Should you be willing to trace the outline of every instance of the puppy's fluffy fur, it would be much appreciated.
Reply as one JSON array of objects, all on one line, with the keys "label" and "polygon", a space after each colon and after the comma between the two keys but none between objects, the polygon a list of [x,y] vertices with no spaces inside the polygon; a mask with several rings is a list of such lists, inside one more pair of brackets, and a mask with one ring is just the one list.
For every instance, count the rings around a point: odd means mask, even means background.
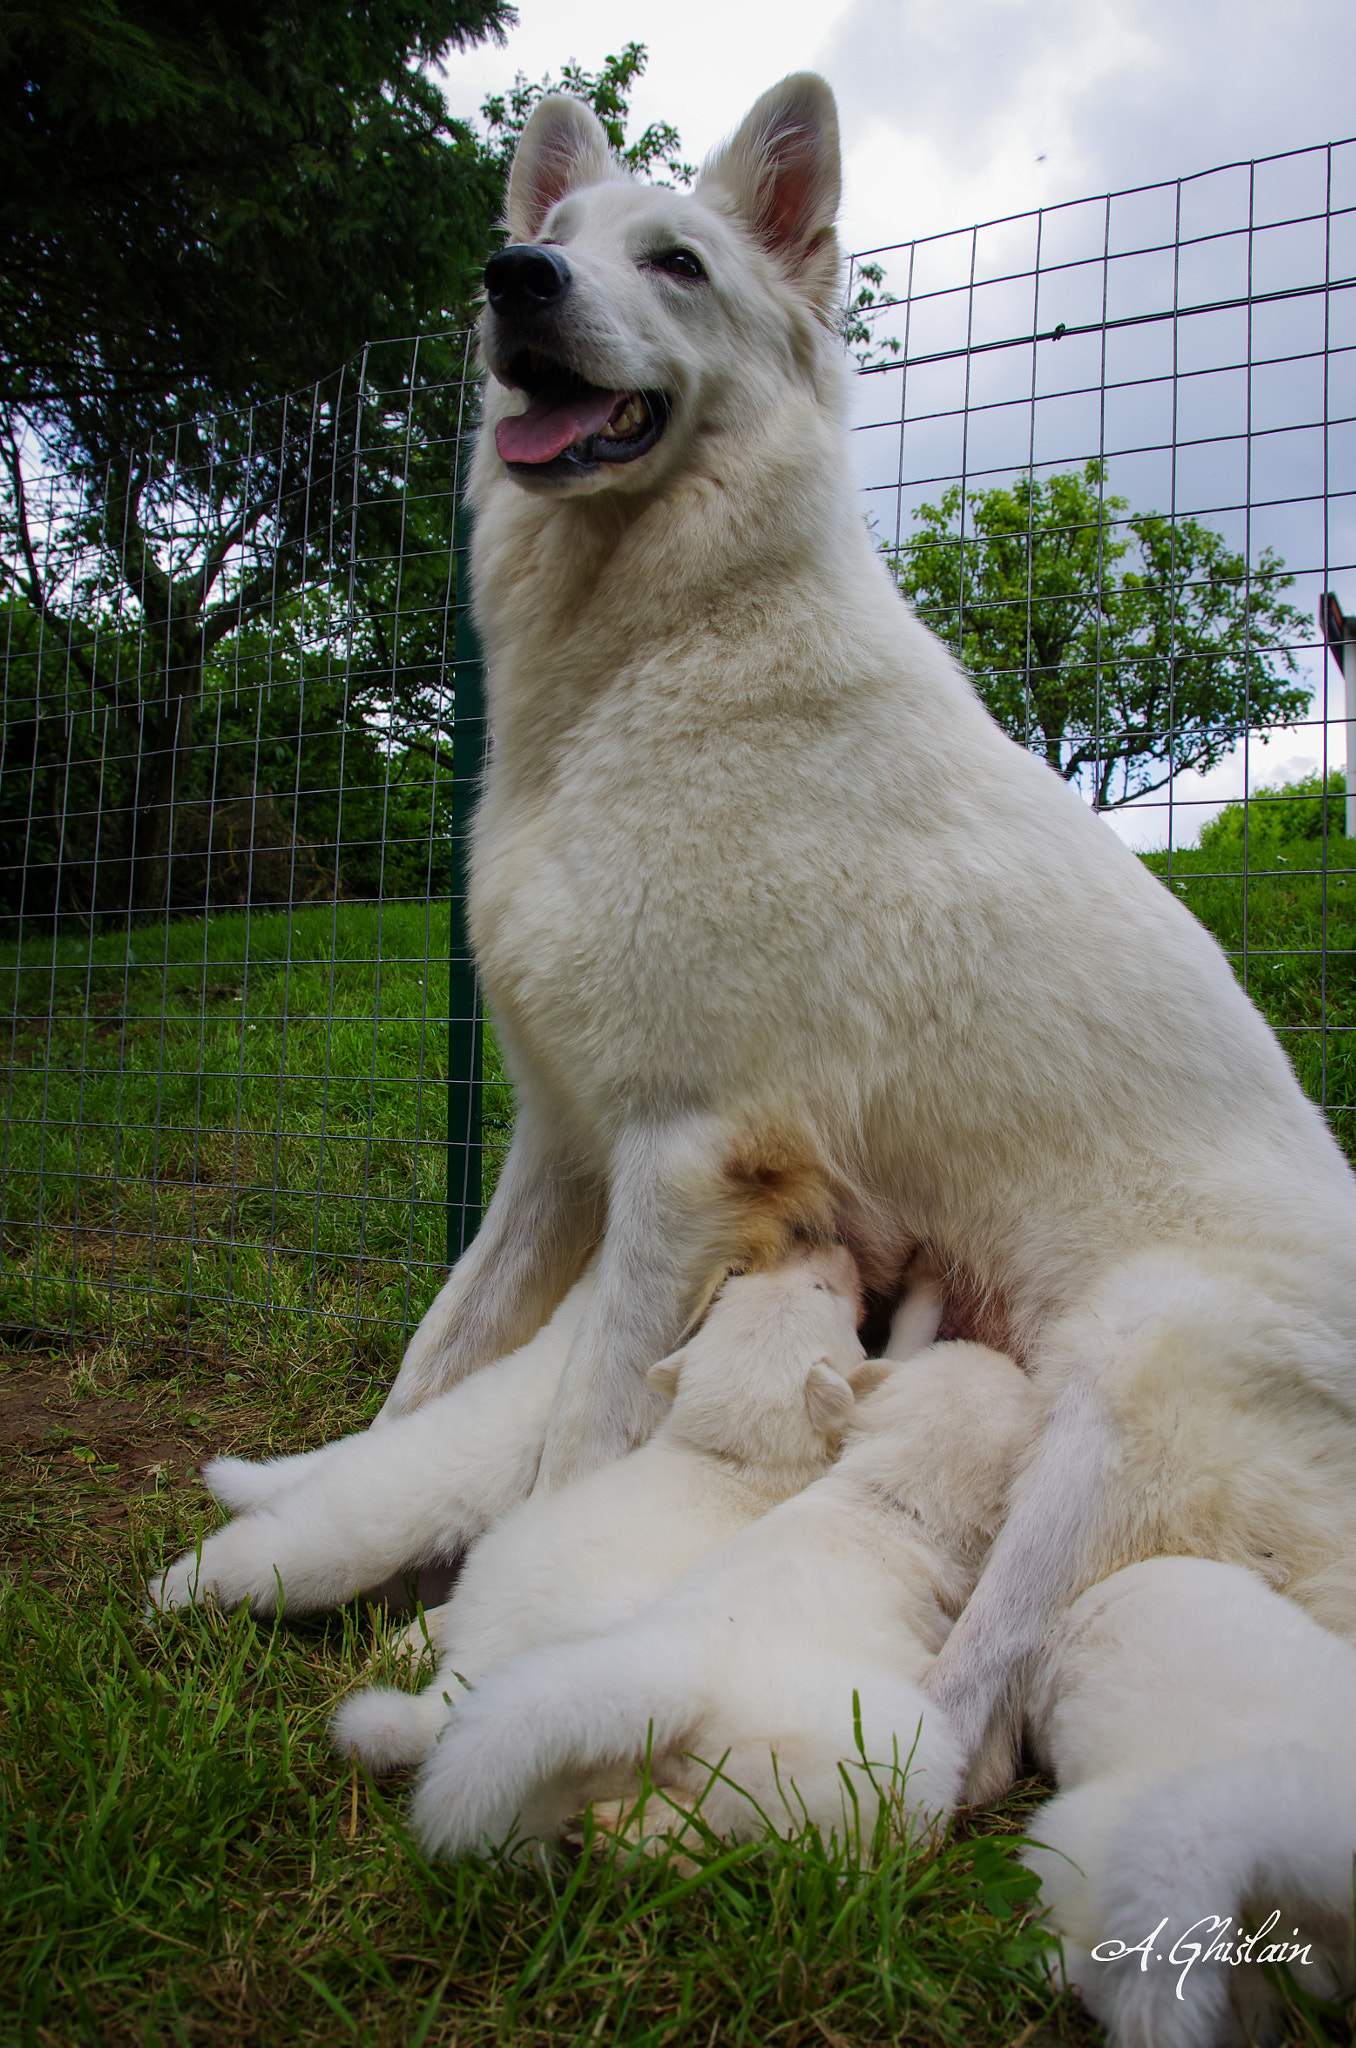
[{"label": "puppy's fluffy fur", "polygon": [[701,1557],[822,1473],[837,1454],[854,1405],[853,1384],[877,1379],[888,1367],[865,1360],[855,1327],[859,1310],[855,1267],[848,1253],[839,1250],[802,1256],[775,1273],[729,1280],[699,1332],[680,1352],[651,1369],[651,1382],[674,1404],[654,1437],[637,1452],[552,1494],[538,1494],[518,1506],[474,1548],[439,1627],[443,1657],[432,1683],[419,1695],[374,1687],[347,1701],[334,1722],[335,1745],[379,1770],[406,1767],[428,1755],[465,1682],[474,1683],[498,1663],[531,1646],[591,1636],[647,1604]]},{"label": "puppy's fluffy fur", "polygon": [[[644,1612],[593,1640],[531,1651],[502,1664],[462,1700],[417,1785],[413,1820],[430,1852],[454,1855],[506,1839],[517,1824],[528,1838],[553,1835],[587,1800],[632,1798],[645,1756],[661,1792],[636,1824],[638,1831],[684,1830],[683,1811],[696,1804],[707,1827],[742,1839],[811,1823],[826,1834],[856,1839],[860,1816],[869,1839],[882,1789],[895,1801],[894,1822],[950,1810],[961,1792],[963,1753],[943,1715],[926,1704],[918,1683],[968,1594],[1001,1517],[1006,1484],[1032,1425],[1032,1390],[1011,1361],[970,1343],[930,1349],[862,1399],[844,1454],[831,1472],[726,1543]],[[860,1701],[860,1750],[854,1730],[854,1692]],[[892,1770],[909,1765],[902,1789]]]},{"label": "puppy's fluffy fur", "polygon": [[[549,1315],[601,1239],[598,1273],[552,1408],[540,1477],[551,1486],[644,1438],[658,1409],[644,1372],[677,1344],[715,1272],[779,1258],[789,1231],[840,1232],[880,1276],[920,1244],[983,1289],[1038,1387],[1047,1423],[984,1575],[931,1680],[972,1751],[1061,1604],[1117,1566],[1151,1553],[1200,1553],[1257,1567],[1335,1629],[1356,1634],[1356,1187],[1322,1119],[1211,937],[1058,776],[999,732],[946,651],[909,613],[871,544],[847,461],[833,225],[840,176],[833,100],[822,81],[797,76],[765,95],[689,194],[647,187],[618,171],[588,110],[550,97],[533,112],[512,170],[510,240],[548,244],[569,288],[486,310],[486,428],[476,460],[473,583],[495,740],[475,827],[471,885],[473,943],[520,1102],[511,1153],[480,1234],[415,1333],[387,1408],[398,1416],[520,1343]],[[663,396],[668,425],[638,459],[539,466],[503,460],[495,436],[548,360],[577,387]]]},{"label": "puppy's fluffy fur", "polygon": [[[1308,1958],[1292,1968],[1301,1987],[1321,1997],[1351,1988],[1353,1859],[1356,1844],[1356,1653],[1245,1569],[1193,1558],[1162,1558],[1134,1565],[1084,1593],[1062,1618],[1042,1651],[1032,1684],[1028,1724],[1039,1761],[1056,1775],[1061,1794],[1032,1818],[1026,1860],[1040,1875],[1048,1918],[1063,1938],[1064,1969],[1119,2048],[1209,2048],[1274,2038],[1279,2007],[1261,1965],[1307,1945]],[[1231,1961],[1237,1940],[1275,1919],[1242,1963]]]}]

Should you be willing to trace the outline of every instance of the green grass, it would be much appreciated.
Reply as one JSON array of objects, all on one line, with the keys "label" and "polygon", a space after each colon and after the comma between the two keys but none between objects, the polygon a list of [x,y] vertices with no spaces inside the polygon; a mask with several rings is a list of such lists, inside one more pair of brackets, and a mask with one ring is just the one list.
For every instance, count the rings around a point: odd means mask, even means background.
[{"label": "green grass", "polygon": [[[386,1370],[440,1281],[446,1255],[447,909],[399,904],[318,906],[287,914],[223,914],[134,933],[30,942],[0,951],[0,999],[14,1020],[5,1117],[0,1325],[97,1330],[130,1341],[183,1341],[244,1356],[305,1350]],[[486,1182],[494,1176],[508,1119],[491,1034],[488,1051]]]},{"label": "green grass", "polygon": [[1324,865],[1321,843],[1299,839],[1259,848],[1245,877],[1241,852],[1222,848],[1147,855],[1146,862],[1228,950],[1240,979],[1278,1034],[1307,1093],[1325,1107],[1329,1122],[1349,1158],[1356,1164],[1356,842],[1330,836]]},{"label": "green grass", "polygon": [[[1013,2048],[1097,2038],[1072,2001],[1053,1997],[1012,1844],[1042,1789],[1030,1784],[992,1814],[963,1816],[945,1844],[889,1849],[856,1867],[810,1843],[704,1854],[691,1880],[672,1865],[568,1853],[549,1871],[498,1865],[428,1866],[403,1832],[401,1785],[375,1786],[331,1755],[325,1723],[372,1649],[371,1618],[358,1609],[311,1625],[195,1613],[153,1629],[140,1614],[145,1574],[214,1519],[191,1471],[208,1449],[260,1455],[300,1448],[361,1425],[442,1270],[446,1034],[446,918],[406,906],[337,906],[280,916],[221,915],[156,932],[0,952],[0,985],[17,1020],[8,1097],[0,1322],[86,1335],[9,1357],[0,1386],[0,2042],[35,2044],[458,2043],[784,2044],[789,2048],[913,2042]],[[1247,882],[1233,869],[1218,851],[1149,861],[1222,939],[1350,1151],[1356,1095],[1356,849],[1333,841],[1325,883],[1299,847]],[[1356,2039],[1356,2010],[1327,2014],[1292,1997],[1286,2043]],[[494,1065],[486,1097],[487,1185],[512,1114]]]},{"label": "green grass", "polygon": [[[333,1371],[296,1367],[285,1381],[260,1365],[225,1374],[211,1363],[95,1349],[76,1364],[21,1357],[0,1373],[0,1396],[42,1394],[42,1423],[0,1460],[0,2042],[34,2048],[139,2048],[172,2042],[207,2048],[353,2042],[373,2048],[474,2048],[596,2040],[631,2048],[875,2048],[886,2043],[947,2048],[1089,2048],[1100,2037],[1072,1999],[1055,1995],[1015,1843],[1045,1788],[1030,1780],[998,1809],[961,1815],[943,1842],[886,1847],[854,1862],[809,1840],[698,1851],[696,1868],[569,1849],[546,1870],[491,1861],[431,1866],[407,1838],[400,1782],[375,1783],[331,1752],[325,1728],[337,1699],[367,1677],[393,1678],[371,1616],[358,1607],[314,1622],[266,1624],[205,1609],[152,1625],[141,1614],[145,1575],[216,1519],[190,1468],[208,1447],[259,1455],[325,1439],[370,1413]],[[1351,2041],[1356,2012],[1306,2009],[1292,1996],[1284,2048]],[[128,1453],[152,1435],[157,1463],[138,1475]]]},{"label": "green grass", "polygon": [[[813,1844],[701,1852],[695,1878],[670,1864],[571,1851],[547,1871],[498,1863],[430,1867],[403,1830],[401,1785],[376,1786],[331,1753],[325,1727],[336,1700],[362,1678],[371,1620],[357,1608],[316,1623],[265,1625],[204,1610],[151,1626],[140,1613],[145,1573],[211,1521],[182,1459],[135,1485],[125,1469],[138,1401],[195,1456],[208,1444],[278,1451],[359,1420],[331,1375],[297,1373],[287,1387],[248,1367],[228,1387],[206,1362],[171,1376],[101,1353],[52,1380],[47,1415],[72,1417],[0,1466],[0,1499],[11,1569],[0,1595],[0,2040],[30,2043],[531,2043],[579,2039],[631,2043],[802,2043],[1091,2041],[1087,2023],[1046,1983],[1046,1944],[1026,1918],[1030,1887],[1007,1842],[1034,1795],[959,1826],[945,1844],[890,1849],[855,1865]],[[121,1435],[101,1435],[99,1417],[117,1413]]]}]

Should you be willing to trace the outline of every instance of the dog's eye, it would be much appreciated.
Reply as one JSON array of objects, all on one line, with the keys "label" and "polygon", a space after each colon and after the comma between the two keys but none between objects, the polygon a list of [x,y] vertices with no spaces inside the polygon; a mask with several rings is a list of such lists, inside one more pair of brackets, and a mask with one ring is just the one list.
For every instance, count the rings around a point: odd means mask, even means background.
[{"label": "dog's eye", "polygon": [[650,266],[672,276],[693,281],[704,281],[707,274],[700,260],[690,251],[679,248],[660,253],[650,258]]}]

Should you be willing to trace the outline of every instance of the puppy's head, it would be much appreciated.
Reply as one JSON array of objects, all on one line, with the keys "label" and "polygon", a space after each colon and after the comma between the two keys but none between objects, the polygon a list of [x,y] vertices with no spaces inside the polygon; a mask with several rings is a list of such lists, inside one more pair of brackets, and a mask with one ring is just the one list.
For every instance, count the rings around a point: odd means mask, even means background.
[{"label": "puppy's head", "polygon": [[648,1383],[675,1403],[665,1428],[676,1438],[743,1464],[811,1476],[832,1461],[853,1415],[858,1382],[879,1372],[875,1362],[867,1362],[855,1330],[861,1310],[860,1284],[851,1254],[839,1246],[802,1252],[773,1272],[729,1278],[696,1335],[680,1350],[651,1369]]},{"label": "puppy's head", "polygon": [[1036,1390],[1013,1360],[976,1342],[958,1341],[936,1344],[889,1369],[887,1380],[874,1391],[863,1388],[849,1457],[860,1478],[896,1500],[940,1548],[964,1558],[983,1554],[1001,1524],[1012,1479],[1035,1431],[1038,1408]]},{"label": "puppy's head", "polygon": [[734,137],[709,160],[693,193],[642,184],[616,166],[597,118],[578,102],[557,94],[540,101],[524,131],[511,170],[507,209],[510,243],[488,263],[481,347],[491,375],[485,427],[504,470],[527,489],[556,493],[654,489],[677,467],[698,434],[732,428],[774,398],[779,381],[815,376],[829,333],[840,263],[833,228],[840,187],[838,132],[833,97],[822,79],[803,74],[788,78],[758,101]]}]

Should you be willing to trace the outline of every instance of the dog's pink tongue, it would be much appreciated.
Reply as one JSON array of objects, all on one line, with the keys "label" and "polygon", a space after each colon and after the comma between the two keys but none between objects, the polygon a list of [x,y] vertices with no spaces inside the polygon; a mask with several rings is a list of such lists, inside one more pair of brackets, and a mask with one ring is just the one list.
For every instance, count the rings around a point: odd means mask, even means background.
[{"label": "dog's pink tongue", "polygon": [[622,394],[594,391],[560,402],[545,394],[535,399],[524,414],[500,420],[496,428],[496,449],[502,460],[515,463],[547,463],[568,447],[602,427],[616,408]]}]

